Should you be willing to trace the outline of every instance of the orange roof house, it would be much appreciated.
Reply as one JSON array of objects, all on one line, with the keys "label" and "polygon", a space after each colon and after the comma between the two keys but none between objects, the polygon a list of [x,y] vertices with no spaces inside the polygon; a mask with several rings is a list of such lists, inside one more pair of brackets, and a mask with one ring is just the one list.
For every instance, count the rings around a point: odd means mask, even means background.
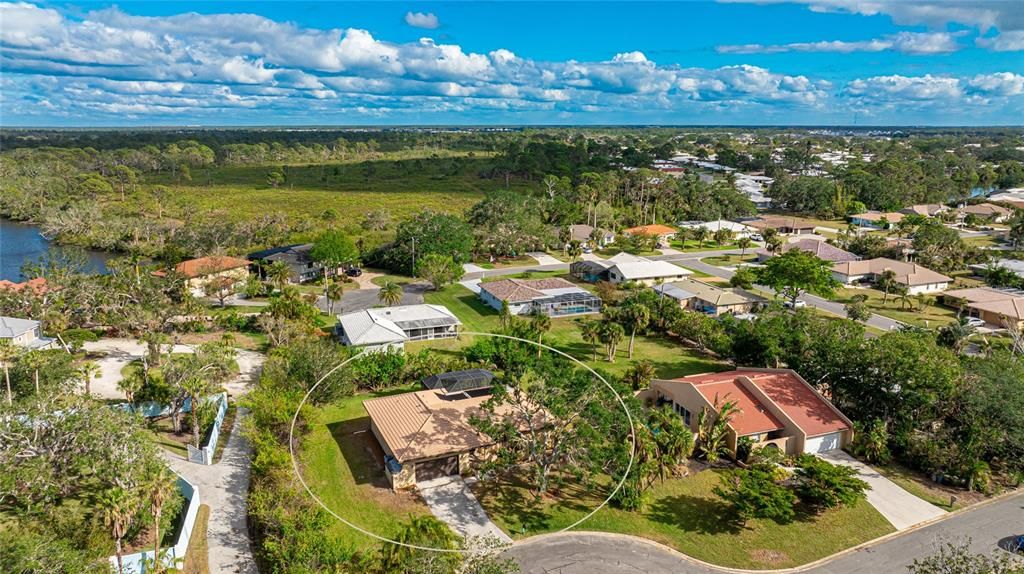
[{"label": "orange roof house", "polygon": [[39,277],[23,282],[17,283],[6,280],[0,280],[0,290],[4,290],[19,293],[27,289],[31,291],[36,295],[43,295],[52,290],[48,284],[46,279]]},{"label": "orange roof house", "polygon": [[664,225],[656,224],[634,227],[623,230],[622,234],[631,235],[644,235],[661,237],[665,237],[675,235],[678,231],[677,229]]},{"label": "orange roof house", "polygon": [[745,437],[762,447],[773,447],[790,454],[824,452],[841,448],[852,440],[853,430],[852,422],[794,371],[787,369],[759,369],[742,368],[732,371],[694,375],[672,380],[654,380],[647,396],[660,405],[671,404],[673,409],[693,430],[697,430],[697,417],[701,411],[717,412],[726,402],[734,402],[737,409],[728,424],[728,446],[735,453],[739,439]]}]

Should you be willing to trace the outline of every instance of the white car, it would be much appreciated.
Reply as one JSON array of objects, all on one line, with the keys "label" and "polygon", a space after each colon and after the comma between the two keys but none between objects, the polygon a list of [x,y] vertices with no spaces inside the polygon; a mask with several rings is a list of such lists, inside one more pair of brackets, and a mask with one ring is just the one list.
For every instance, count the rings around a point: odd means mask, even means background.
[{"label": "white car", "polygon": [[966,326],[977,328],[986,326],[986,322],[982,319],[975,317],[970,317],[966,319]]},{"label": "white car", "polygon": [[800,300],[796,300],[795,303],[787,300],[783,304],[785,308],[792,308],[794,309],[805,308],[807,305],[806,301]]},{"label": "white car", "polygon": [[759,242],[763,242],[764,240],[763,236],[759,234],[752,234],[748,237],[753,241]]}]

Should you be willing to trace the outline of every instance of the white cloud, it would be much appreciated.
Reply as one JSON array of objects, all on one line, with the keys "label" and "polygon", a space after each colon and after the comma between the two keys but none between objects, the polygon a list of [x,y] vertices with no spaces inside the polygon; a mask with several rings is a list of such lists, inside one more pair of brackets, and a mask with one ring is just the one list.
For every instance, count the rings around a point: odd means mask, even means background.
[{"label": "white cloud", "polygon": [[1002,72],[993,74],[981,75],[977,75],[970,79],[967,83],[971,90],[985,95],[1002,96],[1016,96],[1024,94],[1024,76],[1009,72]]},{"label": "white cloud", "polygon": [[1003,32],[994,37],[988,38],[976,38],[976,44],[982,47],[985,47],[997,52],[1010,51],[1024,51],[1024,30]]},{"label": "white cloud", "polygon": [[891,50],[913,55],[940,54],[954,52],[960,48],[955,39],[956,34],[945,32],[929,32],[925,33],[902,32],[882,38],[860,41],[825,41],[793,43],[777,45],[747,44],[743,45],[723,45],[715,48],[720,53],[752,54],[763,53],[810,52],[848,53],[859,52],[876,52]]},{"label": "white cloud", "polygon": [[427,29],[437,29],[440,25],[439,19],[432,13],[415,12],[410,11],[406,13],[404,19],[406,24],[413,27]]},{"label": "white cloud", "polygon": [[852,97],[870,100],[903,100],[914,101],[958,98],[962,93],[958,78],[935,76],[929,75],[913,77],[899,75],[879,76],[863,79],[854,80],[847,85],[846,93]]},{"label": "white cloud", "polygon": [[649,61],[641,51],[632,51],[631,52],[621,53],[617,53],[613,58],[612,62],[637,63],[645,63]]}]

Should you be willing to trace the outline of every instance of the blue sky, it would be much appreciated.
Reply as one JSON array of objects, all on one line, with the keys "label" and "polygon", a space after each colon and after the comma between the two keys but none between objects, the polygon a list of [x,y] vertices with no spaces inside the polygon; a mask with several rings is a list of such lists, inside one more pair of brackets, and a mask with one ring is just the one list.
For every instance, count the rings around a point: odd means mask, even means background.
[{"label": "blue sky", "polygon": [[0,126],[503,124],[703,124],[1020,125],[1024,116],[1024,12],[1019,3],[1000,0],[731,0],[722,2],[448,2],[133,2],[114,4],[86,2],[0,3]]}]

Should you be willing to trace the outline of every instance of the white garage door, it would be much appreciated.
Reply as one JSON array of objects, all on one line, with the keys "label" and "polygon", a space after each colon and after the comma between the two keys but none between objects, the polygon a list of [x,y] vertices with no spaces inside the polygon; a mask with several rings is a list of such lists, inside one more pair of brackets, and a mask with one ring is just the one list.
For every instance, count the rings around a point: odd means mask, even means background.
[{"label": "white garage door", "polygon": [[820,453],[839,449],[841,433],[837,432],[820,436],[806,438],[804,452],[809,453]]}]

